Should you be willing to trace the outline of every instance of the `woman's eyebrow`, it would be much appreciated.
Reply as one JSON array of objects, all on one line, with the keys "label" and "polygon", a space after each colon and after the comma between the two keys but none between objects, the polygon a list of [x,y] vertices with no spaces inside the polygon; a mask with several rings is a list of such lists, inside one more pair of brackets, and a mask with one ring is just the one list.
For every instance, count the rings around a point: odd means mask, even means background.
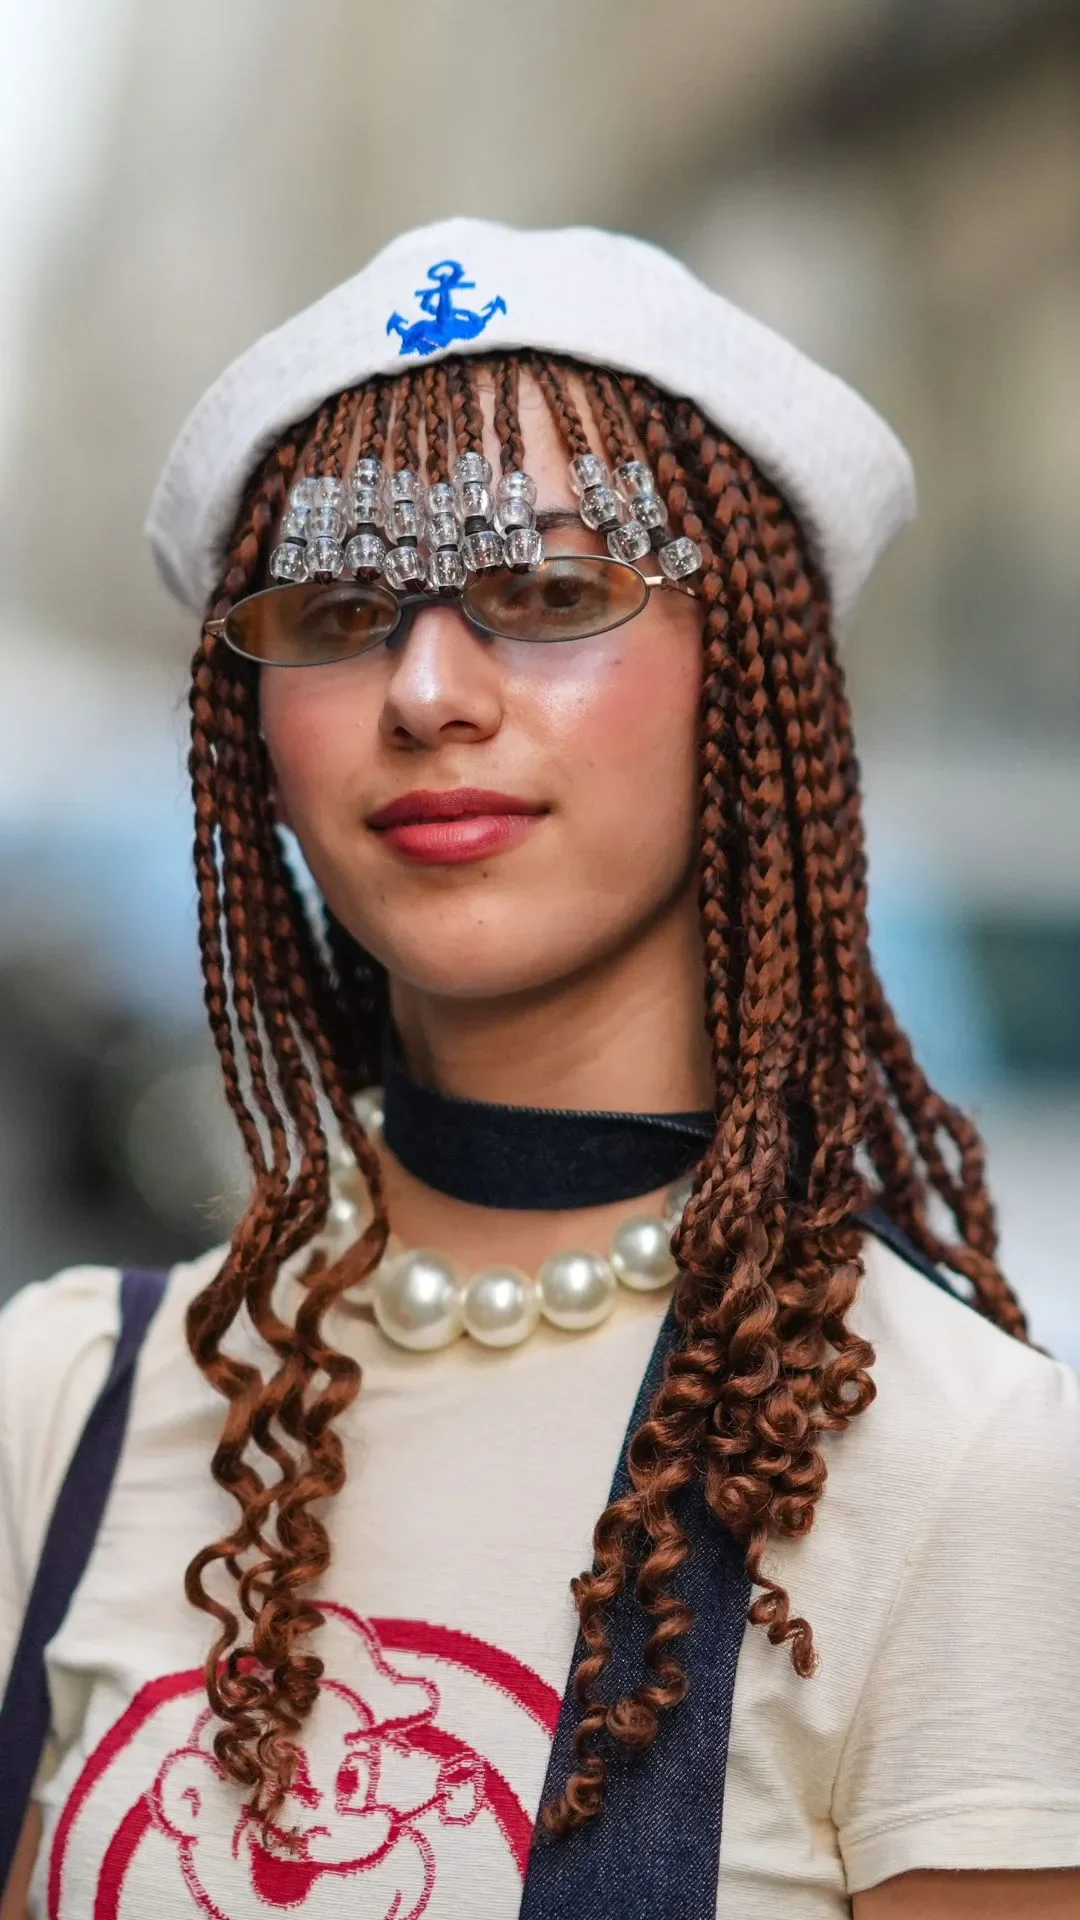
[{"label": "woman's eyebrow", "polygon": [[539,509],[536,514],[536,525],[538,530],[546,531],[561,527],[573,527],[581,525],[580,516],[576,510],[568,508],[552,508],[548,509]]}]

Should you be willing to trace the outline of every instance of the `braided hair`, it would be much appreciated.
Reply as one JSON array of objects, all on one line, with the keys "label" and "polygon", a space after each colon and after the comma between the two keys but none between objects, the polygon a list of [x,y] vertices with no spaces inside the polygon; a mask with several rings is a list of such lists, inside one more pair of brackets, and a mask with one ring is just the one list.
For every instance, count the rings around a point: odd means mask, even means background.
[{"label": "braided hair", "polygon": [[[648,460],[674,526],[701,544],[704,617],[700,731],[700,909],[717,1127],[676,1240],[679,1343],[629,1454],[631,1487],[598,1518],[592,1566],[572,1583],[586,1649],[574,1681],[580,1708],[573,1773],[543,1819],[558,1834],[602,1812],[610,1755],[643,1750],[686,1691],[677,1645],[694,1623],[670,1583],[692,1548],[674,1513],[675,1495],[696,1480],[712,1515],[743,1544],[753,1593],[749,1617],[806,1677],[815,1669],[813,1631],[763,1564],[771,1537],[799,1538],[812,1526],[826,1480],[821,1434],[846,1428],[873,1400],[872,1349],[848,1323],[863,1272],[858,1211],[876,1197],[925,1254],[960,1276],[975,1308],[1011,1334],[1026,1338],[1024,1317],[997,1264],[994,1218],[976,1129],[929,1086],[881,988],[868,950],[866,857],[850,713],[824,594],[794,515],[750,459],[689,404],[633,377],[522,350],[491,361],[452,358],[342,393],[284,435],[251,480],[207,621],[265,582],[274,525],[297,473],[342,473],[351,446],[412,466],[444,479],[455,454],[483,446],[483,391],[490,390],[503,470],[521,466],[520,378],[539,389],[567,453]],[[380,1076],[387,979],[339,923],[309,918],[275,822],[258,720],[256,671],[205,627],[193,664],[191,755],[200,940],[206,1005],[229,1099],[252,1167],[252,1196],[220,1270],[188,1310],[190,1351],[228,1407],[210,1471],[237,1504],[236,1526],[197,1554],[186,1574],[187,1598],[217,1623],[205,1670],[219,1763],[250,1794],[253,1814],[273,1821],[294,1775],[297,1733],[319,1691],[318,1610],[310,1591],[330,1565],[330,1531],[313,1509],[342,1486],[346,1463],[334,1422],[360,1390],[359,1367],[327,1342],[324,1315],[378,1264],[389,1233],[377,1159],[353,1111],[353,1095]],[[306,1249],[325,1221],[330,1198],[327,1106],[371,1191],[370,1224],[341,1259],[309,1253],[295,1312],[286,1315],[277,1284],[283,1262]],[[611,1602],[628,1587],[650,1621],[639,1682],[627,1696],[608,1698]],[[267,1347],[264,1369],[229,1356],[222,1343],[243,1308]],[[218,1562],[233,1584],[227,1600],[206,1579]]]}]

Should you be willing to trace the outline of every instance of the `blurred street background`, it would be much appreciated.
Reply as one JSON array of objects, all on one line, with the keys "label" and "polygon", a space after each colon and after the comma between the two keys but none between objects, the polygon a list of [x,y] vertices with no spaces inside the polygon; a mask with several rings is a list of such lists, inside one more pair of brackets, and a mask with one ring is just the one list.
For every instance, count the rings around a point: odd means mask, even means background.
[{"label": "blurred street background", "polygon": [[1077,0],[626,0],[366,0],[152,0],[0,0],[0,1294],[75,1260],[170,1260],[221,1238],[243,1183],[203,1024],[189,877],[184,686],[195,631],[157,585],[140,534],[146,499],[174,430],[205,384],[258,334],[347,276],[399,228],[460,210],[530,223],[602,222],[654,238],[866,392],[911,446],[921,484],[922,518],[883,565],[846,646],[864,765],[876,899],[873,936],[887,983],[940,1089],[976,1109],[990,1146],[1008,1265],[1046,1345],[1080,1364],[1080,35]]}]

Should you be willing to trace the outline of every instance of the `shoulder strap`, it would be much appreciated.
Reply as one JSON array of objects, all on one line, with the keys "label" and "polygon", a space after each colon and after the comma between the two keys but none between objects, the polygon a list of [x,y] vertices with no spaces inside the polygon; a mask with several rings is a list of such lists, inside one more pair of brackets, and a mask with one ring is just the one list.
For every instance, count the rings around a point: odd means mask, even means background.
[{"label": "shoulder strap", "polygon": [[[652,1920],[652,1916],[678,1916],[678,1920],[715,1920],[724,1792],[736,1671],[750,1600],[743,1550],[708,1511],[699,1484],[684,1489],[673,1504],[693,1550],[671,1581],[672,1590],[694,1609],[694,1626],[678,1649],[689,1686],[676,1712],[663,1716],[654,1744],[637,1760],[612,1759],[604,1815],[554,1842],[538,1827],[527,1869],[519,1920],[579,1920],[583,1913],[602,1913],[605,1920]],[[647,1622],[631,1593],[623,1591],[610,1611],[612,1662],[605,1677],[605,1698],[631,1691],[641,1678]],[[647,1414],[679,1335],[674,1311],[668,1311],[635,1403],[609,1498],[620,1498],[630,1486],[628,1443]],[[560,1792],[575,1766],[574,1734],[580,1715],[574,1681],[586,1647],[578,1636],[542,1796],[546,1803]],[[871,1206],[858,1216],[860,1223],[933,1283],[960,1299],[941,1272],[879,1206]]]},{"label": "shoulder strap", "polygon": [[119,1333],[109,1373],[90,1412],[70,1462],[49,1523],[0,1710],[0,1891],[8,1876],[49,1725],[50,1712],[44,1658],[45,1649],[61,1625],[76,1588],[88,1564],[123,1445],[138,1354],[167,1282],[165,1273],[130,1269],[121,1275]]},{"label": "shoulder strap", "polygon": [[[678,1649],[688,1684],[687,1696],[673,1714],[664,1714],[653,1746],[634,1760],[611,1759],[605,1814],[555,1842],[538,1829],[527,1870],[519,1920],[579,1920],[584,1913],[602,1914],[605,1920],[676,1920],[715,1920],[723,1802],[735,1675],[751,1595],[741,1546],[709,1514],[699,1485],[685,1488],[672,1505],[694,1548],[671,1581],[672,1590],[694,1609],[694,1626]],[[648,1622],[630,1591],[619,1594],[611,1610],[612,1663],[605,1677],[605,1694],[610,1700],[640,1684]],[[680,1334],[673,1310],[668,1311],[633,1410],[610,1494],[616,1500],[629,1489],[628,1443],[647,1413]],[[544,1801],[560,1792],[574,1767],[574,1731],[581,1713],[573,1683],[586,1648],[579,1635],[544,1786]]]}]

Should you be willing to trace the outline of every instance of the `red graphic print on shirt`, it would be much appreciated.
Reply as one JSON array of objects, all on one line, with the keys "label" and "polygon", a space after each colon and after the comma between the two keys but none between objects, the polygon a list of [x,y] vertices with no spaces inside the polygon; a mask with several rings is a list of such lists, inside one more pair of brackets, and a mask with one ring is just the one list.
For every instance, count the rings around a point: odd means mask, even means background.
[{"label": "red graphic print on shirt", "polygon": [[527,1862],[533,1819],[519,1784],[535,1799],[560,1705],[556,1692],[520,1662],[472,1636],[411,1621],[361,1619],[342,1606],[321,1602],[327,1621],[319,1642],[326,1664],[317,1706],[303,1733],[299,1768],[274,1830],[264,1831],[244,1811],[244,1793],[225,1778],[212,1752],[214,1721],[206,1707],[200,1671],[165,1675],[146,1684],[88,1758],[58,1820],[49,1859],[48,1920],[173,1920],[173,1915],[228,1920],[265,1920],[266,1914],[297,1914],[305,1920],[431,1920],[465,1910],[470,1886],[492,1890],[505,1880],[510,1907]]}]

